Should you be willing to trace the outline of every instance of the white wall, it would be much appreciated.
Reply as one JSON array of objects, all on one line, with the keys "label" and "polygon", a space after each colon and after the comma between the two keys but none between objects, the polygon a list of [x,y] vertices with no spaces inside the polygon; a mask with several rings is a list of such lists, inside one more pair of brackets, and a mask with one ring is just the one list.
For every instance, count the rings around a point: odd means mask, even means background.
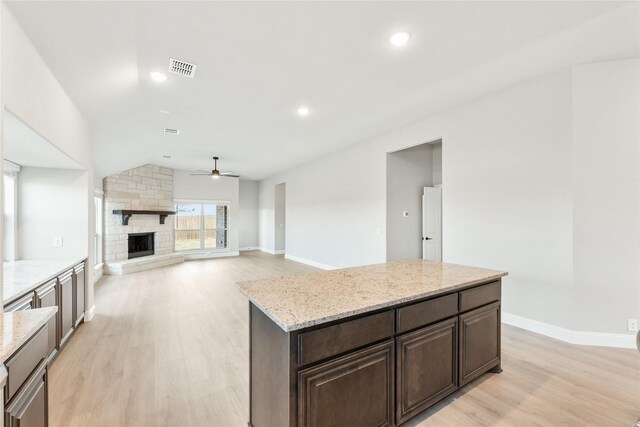
[{"label": "white wall", "polygon": [[276,185],[275,192],[275,199],[274,206],[275,212],[274,214],[275,242],[274,246],[276,253],[284,253],[286,246],[286,183],[281,183]]},{"label": "white wall", "polygon": [[[386,154],[386,173],[387,177],[386,188],[387,217],[386,228],[386,257],[388,261],[422,258],[422,196],[424,187],[433,186],[433,147],[429,144],[422,144],[418,146]],[[403,216],[404,211],[408,212],[408,216]]]},{"label": "white wall", "polygon": [[258,181],[244,180],[239,180],[239,245],[240,249],[253,249],[258,247],[258,212],[259,190],[259,185]]},{"label": "white wall", "polygon": [[434,186],[442,184],[442,141],[430,144],[432,147],[432,161],[433,159],[432,167],[433,173],[432,180]]},{"label": "white wall", "polygon": [[[89,256],[89,266],[94,265],[93,242],[94,226],[93,219],[93,191],[92,134],[89,126],[16,21],[4,2],[1,6],[1,49],[2,53],[1,76],[1,98],[2,110],[8,109],[47,140],[85,168],[86,194],[86,207],[85,214],[88,219],[79,225],[88,229],[80,231],[87,237],[84,253]],[[93,284],[90,279],[85,294],[86,306],[90,311],[93,304]],[[91,312],[85,316],[85,320],[91,320]]]},{"label": "white wall", "polygon": [[[85,189],[87,182],[86,173],[78,170],[23,167],[20,172],[18,183],[18,259],[32,259],[86,256],[89,224],[86,213],[87,195]],[[63,238],[63,247],[53,247],[53,239],[56,235]]]},{"label": "white wall", "polygon": [[222,178],[214,180],[206,176],[192,176],[190,171],[180,170],[174,170],[173,181],[173,199],[226,201],[230,202],[229,232],[228,236],[229,240],[229,250],[233,252],[239,251],[239,202],[240,198],[239,193],[239,178]]},{"label": "white wall", "polygon": [[[386,153],[442,138],[443,216],[443,261],[506,270],[511,274],[504,281],[504,310],[512,314],[566,328],[588,330],[585,325],[576,325],[573,319],[592,316],[594,323],[612,314],[611,307],[617,307],[616,318],[638,317],[638,291],[608,280],[608,304],[594,312],[582,313],[576,303],[577,296],[574,287],[572,161],[573,137],[573,75],[571,69],[564,69],[521,84],[466,105],[370,140],[260,182],[260,245],[273,249],[273,235],[269,231],[273,222],[273,185],[279,182],[287,182],[287,253],[317,263],[335,267],[376,263],[385,261],[385,161]],[[625,227],[633,231],[640,212],[631,204],[631,212],[620,219],[629,222]],[[626,323],[606,321],[606,332],[626,334]],[[610,144],[609,148],[617,152],[607,157],[638,156],[626,148]],[[616,165],[599,164],[597,176],[609,173]],[[636,87],[627,81],[620,83],[629,93],[638,95]],[[629,185],[633,188],[633,168],[625,163]],[[596,264],[601,271],[608,271],[612,264]],[[579,262],[593,263],[599,260],[588,258]],[[637,137],[629,134],[628,138],[638,144]],[[593,87],[597,83],[590,81],[587,86]],[[638,270],[638,256],[634,268]]]},{"label": "white wall", "polygon": [[573,264],[575,303],[580,309],[573,321],[573,328],[600,332],[623,331],[628,318],[640,318],[640,247],[639,243],[640,229],[640,105],[639,60],[629,60],[576,66],[573,75],[574,110],[573,123],[574,135],[573,148]]}]

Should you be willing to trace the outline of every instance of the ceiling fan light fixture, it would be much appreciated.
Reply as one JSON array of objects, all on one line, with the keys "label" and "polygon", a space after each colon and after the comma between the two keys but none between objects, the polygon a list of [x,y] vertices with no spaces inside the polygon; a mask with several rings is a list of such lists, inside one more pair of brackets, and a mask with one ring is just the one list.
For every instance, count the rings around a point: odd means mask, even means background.
[{"label": "ceiling fan light fixture", "polygon": [[217,170],[213,170],[211,175],[212,179],[219,179],[220,177],[220,172],[216,169]]}]

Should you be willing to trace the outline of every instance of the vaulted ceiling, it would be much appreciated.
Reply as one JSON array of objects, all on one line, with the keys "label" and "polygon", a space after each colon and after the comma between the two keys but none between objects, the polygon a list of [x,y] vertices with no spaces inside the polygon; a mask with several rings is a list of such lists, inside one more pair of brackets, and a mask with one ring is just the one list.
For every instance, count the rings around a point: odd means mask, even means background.
[{"label": "vaulted ceiling", "polygon": [[[10,9],[94,130],[96,173],[99,177],[147,163],[183,169],[212,169],[211,157],[218,154],[222,170],[234,170],[244,178],[259,179],[500,89],[546,71],[580,62],[638,57],[638,2],[169,2],[9,2]],[[194,80],[166,73],[170,56],[197,64]],[[408,30],[412,37],[404,48],[394,48],[387,40],[397,30]],[[151,80],[148,73],[155,70],[165,72],[169,78],[161,84]],[[309,106],[310,114],[303,118],[295,114],[299,105]],[[164,127],[181,129],[178,135],[164,135]]]}]

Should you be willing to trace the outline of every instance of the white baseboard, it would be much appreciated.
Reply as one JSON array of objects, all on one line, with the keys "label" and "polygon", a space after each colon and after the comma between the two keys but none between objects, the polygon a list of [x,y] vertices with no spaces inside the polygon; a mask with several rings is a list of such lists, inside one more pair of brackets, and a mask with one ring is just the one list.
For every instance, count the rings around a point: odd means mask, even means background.
[{"label": "white baseboard", "polygon": [[567,329],[535,320],[503,312],[501,314],[503,323],[553,338],[573,344],[622,348],[636,348],[635,341],[635,335],[629,335],[625,334],[577,331]]},{"label": "white baseboard", "polygon": [[297,262],[315,267],[320,269],[327,270],[333,270],[337,268],[335,267],[310,260],[309,260],[287,254],[286,253],[285,258],[286,259]]},{"label": "white baseboard", "polygon": [[258,247],[252,246],[249,246],[245,247],[240,247],[239,250],[240,252],[245,251],[249,251],[260,250],[260,248]]},{"label": "white baseboard", "polygon": [[96,308],[94,304],[90,309],[85,312],[84,317],[84,321],[86,322],[90,322],[93,318],[95,315],[95,310]]},{"label": "white baseboard", "polygon": [[281,255],[285,254],[285,250],[275,250],[274,249],[273,254],[277,255]]},{"label": "white baseboard", "polygon": [[274,255],[276,255],[284,253],[284,251],[277,251],[275,250],[262,247],[260,247],[256,248],[260,251],[268,253]]},{"label": "white baseboard", "polygon": [[207,259],[225,257],[239,256],[240,255],[239,251],[227,251],[223,252],[207,252],[187,254],[186,252],[184,255],[185,261],[194,260]]}]

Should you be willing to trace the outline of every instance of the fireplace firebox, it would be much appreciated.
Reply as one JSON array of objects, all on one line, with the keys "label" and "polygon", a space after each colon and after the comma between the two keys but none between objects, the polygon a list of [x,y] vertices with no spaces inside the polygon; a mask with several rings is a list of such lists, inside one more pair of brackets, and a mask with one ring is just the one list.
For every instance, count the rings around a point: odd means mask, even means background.
[{"label": "fireplace firebox", "polygon": [[128,259],[152,255],[154,254],[154,232],[148,233],[130,233],[128,236]]}]

